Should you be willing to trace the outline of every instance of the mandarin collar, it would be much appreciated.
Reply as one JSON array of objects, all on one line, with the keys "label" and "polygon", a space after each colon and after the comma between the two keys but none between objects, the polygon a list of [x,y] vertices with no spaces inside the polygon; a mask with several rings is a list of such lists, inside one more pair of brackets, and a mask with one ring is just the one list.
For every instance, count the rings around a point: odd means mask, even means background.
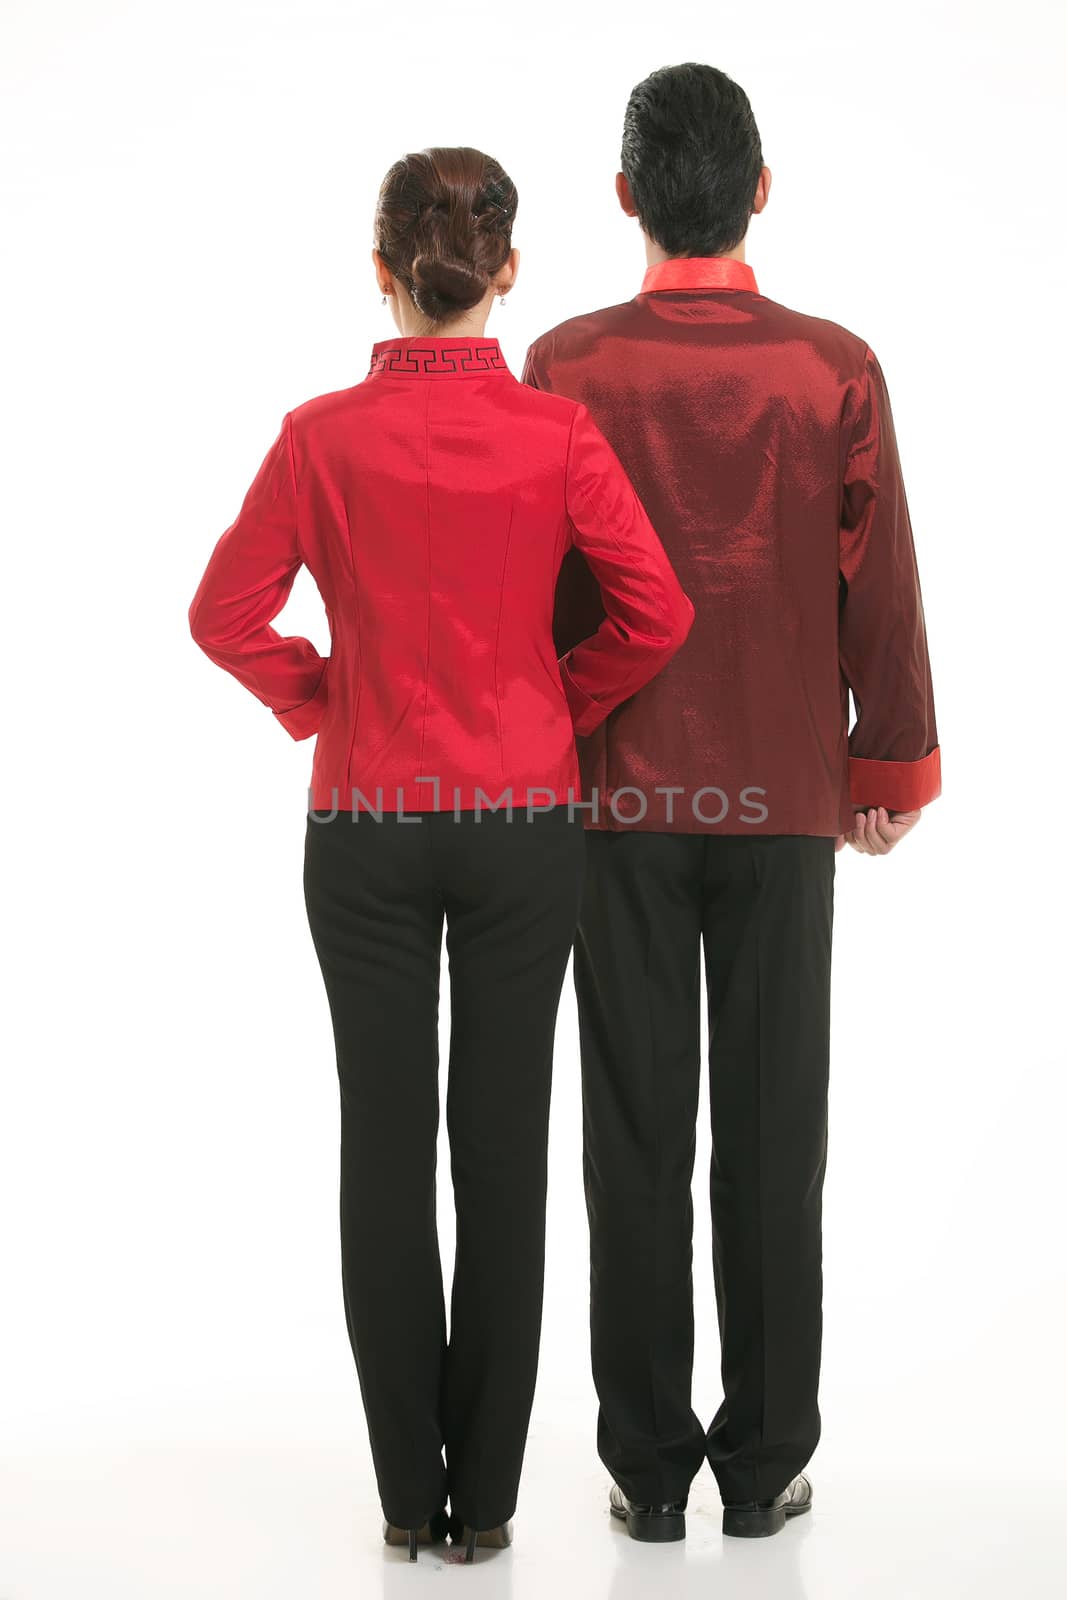
[{"label": "mandarin collar", "polygon": [[473,377],[510,373],[497,338],[485,336],[476,338],[457,336],[400,335],[373,344],[368,375],[397,376],[435,379]]},{"label": "mandarin collar", "polygon": [[754,272],[747,263],[728,257],[677,257],[647,266],[639,293],[676,290],[738,290],[758,293]]}]

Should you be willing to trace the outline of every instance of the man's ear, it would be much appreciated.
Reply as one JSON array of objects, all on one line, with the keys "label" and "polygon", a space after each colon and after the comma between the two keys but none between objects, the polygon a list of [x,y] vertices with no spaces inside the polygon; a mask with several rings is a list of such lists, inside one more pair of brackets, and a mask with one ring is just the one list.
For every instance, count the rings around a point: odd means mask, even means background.
[{"label": "man's ear", "polygon": [[616,174],[615,187],[620,206],[627,216],[637,216],[628,180],[624,173],[620,171]]},{"label": "man's ear", "polygon": [[772,175],[769,167],[763,166],[760,173],[753,201],[753,214],[759,215],[766,206],[770,192]]}]

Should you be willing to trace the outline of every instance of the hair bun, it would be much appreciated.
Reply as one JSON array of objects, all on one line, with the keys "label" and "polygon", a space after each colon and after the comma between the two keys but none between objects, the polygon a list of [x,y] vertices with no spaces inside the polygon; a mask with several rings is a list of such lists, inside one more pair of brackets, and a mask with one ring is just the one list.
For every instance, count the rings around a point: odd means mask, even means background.
[{"label": "hair bun", "polygon": [[497,161],[475,148],[465,147],[433,147],[406,155],[389,169],[382,184],[375,213],[374,238],[381,259],[411,296],[417,311],[432,325],[449,325],[484,299],[494,278],[507,261],[511,246],[511,228],[517,205],[516,187]]},{"label": "hair bun", "polygon": [[449,315],[469,309],[483,299],[489,284],[489,274],[470,261],[435,257],[428,254],[416,255],[411,265],[412,297],[419,311],[436,321]]}]

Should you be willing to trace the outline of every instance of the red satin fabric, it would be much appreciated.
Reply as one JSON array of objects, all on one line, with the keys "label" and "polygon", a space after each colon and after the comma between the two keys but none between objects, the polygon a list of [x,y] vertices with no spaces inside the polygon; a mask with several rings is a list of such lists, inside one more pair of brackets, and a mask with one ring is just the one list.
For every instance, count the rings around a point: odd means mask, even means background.
[{"label": "red satin fabric", "polygon": [[707,289],[758,291],[753,269],[745,263],[728,257],[671,258],[648,266],[643,277],[641,293],[656,291]]},{"label": "red satin fabric", "polygon": [[[684,640],[693,614],[643,507],[611,448],[581,402],[535,392],[509,372],[496,339],[406,336],[374,344],[369,375],[353,387],[317,397],[287,412],[234,521],[218,540],[189,609],[190,631],[207,654],[268,706],[295,739],[317,735],[309,801],[316,810],[450,811],[493,804],[562,803],[581,790],[573,732],[586,733],[660,669]],[[552,635],[553,596],[561,560],[571,546],[580,549],[601,588],[603,623],[558,663]],[[332,640],[327,660],[304,638],[281,636],[272,626],[303,563],[309,566],[325,602]]]},{"label": "red satin fabric", "polygon": [[[586,402],[629,473],[697,613],[688,641],[664,671],[578,744],[584,785],[603,797],[599,826],[698,832],[837,834],[852,827],[855,804],[907,809],[927,803],[940,791],[940,766],[925,625],[911,528],[887,391],[879,363],[865,342],[833,323],[800,314],[759,295],[751,267],[726,258],[693,258],[652,265],[633,300],[563,322],[530,346],[523,375],[527,384]],[[557,645],[563,649],[597,624],[597,592],[577,554],[564,562],[557,612]],[[848,688],[858,711],[849,737]]]}]

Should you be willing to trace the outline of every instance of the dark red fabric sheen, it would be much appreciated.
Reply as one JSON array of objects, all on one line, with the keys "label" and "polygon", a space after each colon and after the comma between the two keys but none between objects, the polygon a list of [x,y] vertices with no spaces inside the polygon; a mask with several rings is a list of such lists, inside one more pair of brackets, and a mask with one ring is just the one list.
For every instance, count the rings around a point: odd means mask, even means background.
[{"label": "dark red fabric sheen", "polygon": [[[865,342],[834,323],[800,314],[760,295],[750,266],[727,258],[671,259],[649,268],[634,299],[562,323],[530,346],[523,373],[528,385],[585,403],[626,468],[697,614],[687,642],[664,670],[578,742],[583,782],[602,794],[600,827],[721,832],[836,834],[852,826],[855,804],[911,810],[940,792],[940,762],[921,592],[889,400],[880,364]],[[578,551],[563,563],[556,620],[556,646],[563,651],[598,624],[601,603]],[[849,734],[849,689],[858,715]]]}]

